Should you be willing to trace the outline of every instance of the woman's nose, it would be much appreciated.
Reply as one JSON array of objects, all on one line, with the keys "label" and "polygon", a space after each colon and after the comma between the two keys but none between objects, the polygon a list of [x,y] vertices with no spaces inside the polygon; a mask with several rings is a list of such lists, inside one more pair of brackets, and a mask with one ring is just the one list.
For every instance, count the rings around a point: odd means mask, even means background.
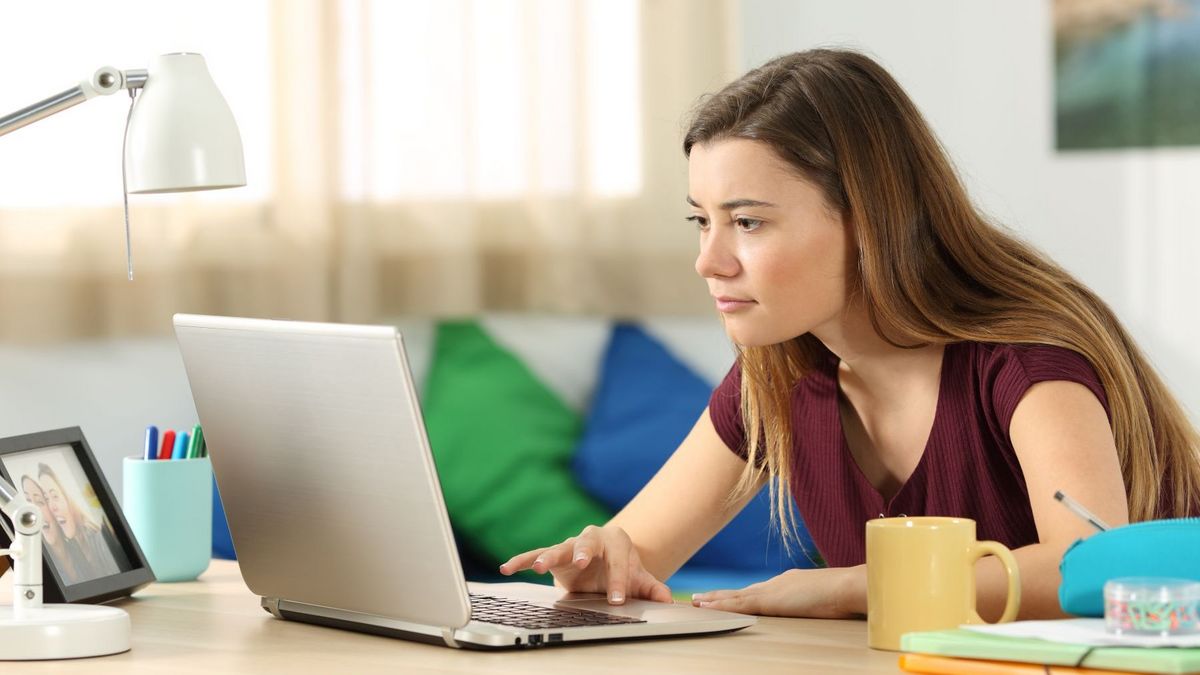
[{"label": "woman's nose", "polygon": [[739,268],[738,260],[730,248],[724,236],[714,228],[701,236],[700,251],[695,264],[696,271],[702,278],[719,277],[728,277],[736,275]]}]

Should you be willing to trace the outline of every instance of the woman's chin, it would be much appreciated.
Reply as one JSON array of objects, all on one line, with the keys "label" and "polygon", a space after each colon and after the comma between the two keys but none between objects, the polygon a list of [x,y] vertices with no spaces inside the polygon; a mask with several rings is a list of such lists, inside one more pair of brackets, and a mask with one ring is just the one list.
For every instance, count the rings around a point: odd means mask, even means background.
[{"label": "woman's chin", "polygon": [[753,348],[770,346],[788,341],[794,337],[789,334],[785,334],[778,331],[766,330],[726,317],[724,323],[725,332],[731,341],[742,348]]}]

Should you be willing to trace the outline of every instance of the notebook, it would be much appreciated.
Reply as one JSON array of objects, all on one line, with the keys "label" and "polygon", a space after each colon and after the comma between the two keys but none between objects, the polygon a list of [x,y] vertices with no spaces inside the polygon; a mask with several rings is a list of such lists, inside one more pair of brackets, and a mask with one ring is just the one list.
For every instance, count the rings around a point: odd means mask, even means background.
[{"label": "notebook", "polygon": [[1078,645],[1037,639],[999,636],[962,629],[908,633],[901,638],[902,651],[944,656],[1113,670],[1123,670],[1144,673],[1162,673],[1177,674],[1200,673],[1200,648],[1150,648]]},{"label": "notebook", "polygon": [[464,578],[401,337],[393,326],[364,326],[175,315],[176,334],[244,580],[275,617],[458,647],[499,648],[541,646],[586,641],[723,633],[754,625],[754,617],[675,604],[633,600],[610,606],[602,594],[566,594],[554,587],[528,583],[468,584]]}]

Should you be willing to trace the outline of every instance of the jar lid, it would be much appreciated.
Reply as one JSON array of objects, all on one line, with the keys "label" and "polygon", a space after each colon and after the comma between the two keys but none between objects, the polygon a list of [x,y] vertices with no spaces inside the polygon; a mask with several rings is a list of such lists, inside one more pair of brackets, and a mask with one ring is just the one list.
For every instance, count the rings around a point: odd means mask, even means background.
[{"label": "jar lid", "polygon": [[1175,578],[1151,577],[1124,577],[1110,580],[1104,585],[1105,598],[1128,601],[1200,601],[1200,581]]}]

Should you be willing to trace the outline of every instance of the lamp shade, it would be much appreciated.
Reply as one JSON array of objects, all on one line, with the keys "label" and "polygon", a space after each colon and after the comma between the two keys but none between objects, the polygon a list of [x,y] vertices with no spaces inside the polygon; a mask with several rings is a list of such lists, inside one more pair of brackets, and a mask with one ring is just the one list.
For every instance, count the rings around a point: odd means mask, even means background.
[{"label": "lamp shade", "polygon": [[174,53],[157,57],[150,63],[144,88],[136,101],[129,124],[125,158],[129,193],[183,192],[244,186],[246,182],[241,138],[231,111],[212,79],[203,56],[192,53]]}]

